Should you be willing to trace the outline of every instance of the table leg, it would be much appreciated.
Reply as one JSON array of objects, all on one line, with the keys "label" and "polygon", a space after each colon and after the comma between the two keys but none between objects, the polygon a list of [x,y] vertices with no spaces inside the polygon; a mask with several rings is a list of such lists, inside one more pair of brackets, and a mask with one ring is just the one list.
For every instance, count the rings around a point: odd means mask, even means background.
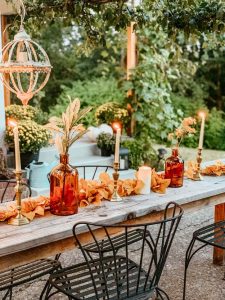
[{"label": "table leg", "polygon": [[[214,220],[216,222],[214,223],[225,220],[225,203],[223,203],[215,206]],[[224,250],[220,249],[221,248],[214,247],[213,259],[213,263],[217,265],[222,265],[224,260]]]}]

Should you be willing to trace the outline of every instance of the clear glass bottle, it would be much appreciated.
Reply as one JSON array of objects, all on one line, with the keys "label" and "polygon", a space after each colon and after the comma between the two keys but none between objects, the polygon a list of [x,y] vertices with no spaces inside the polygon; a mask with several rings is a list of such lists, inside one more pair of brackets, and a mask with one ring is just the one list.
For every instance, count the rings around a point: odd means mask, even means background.
[{"label": "clear glass bottle", "polygon": [[172,155],[168,158],[166,159],[165,166],[165,177],[166,179],[170,179],[171,181],[169,186],[174,188],[183,186],[184,172],[184,162],[182,158],[180,157],[179,156],[178,148],[173,148],[172,151]]},{"label": "clear glass bottle", "polygon": [[60,154],[60,164],[53,169],[50,175],[50,210],[52,214],[63,216],[75,214],[78,212],[79,197],[78,182],[78,171],[74,168],[73,168],[68,164],[69,156],[68,154]]}]

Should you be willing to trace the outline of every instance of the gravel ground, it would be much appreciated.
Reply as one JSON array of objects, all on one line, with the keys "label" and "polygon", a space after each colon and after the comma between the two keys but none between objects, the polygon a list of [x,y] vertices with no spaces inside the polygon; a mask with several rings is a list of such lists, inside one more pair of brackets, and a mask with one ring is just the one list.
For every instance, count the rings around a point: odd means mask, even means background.
[{"label": "gravel ground", "polygon": [[[182,300],[182,295],[183,276],[184,268],[184,260],[185,252],[192,236],[193,231],[210,223],[213,222],[213,208],[205,208],[197,212],[184,215],[180,225],[165,268],[159,285],[169,294],[171,300]],[[189,268],[187,290],[187,300],[225,300],[225,281],[223,281],[224,271],[224,267],[216,266],[212,264],[212,247],[208,247],[196,254]],[[39,298],[40,292],[44,284],[44,280],[40,280],[31,284],[27,284],[16,289],[14,293],[13,300],[36,300]],[[77,263],[81,258],[79,251],[72,251],[67,253],[63,254],[62,261],[64,265],[69,265],[72,263]],[[59,300],[68,299],[59,295],[50,298],[54,300]],[[133,255],[135,256],[135,251]]]}]

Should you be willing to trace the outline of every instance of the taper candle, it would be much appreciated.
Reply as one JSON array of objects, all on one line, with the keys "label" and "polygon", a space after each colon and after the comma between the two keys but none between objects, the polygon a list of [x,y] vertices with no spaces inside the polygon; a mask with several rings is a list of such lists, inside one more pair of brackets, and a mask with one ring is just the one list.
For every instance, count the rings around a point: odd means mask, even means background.
[{"label": "taper candle", "polygon": [[120,141],[121,133],[121,129],[119,129],[121,128],[117,129],[116,137],[115,150],[115,158],[114,162],[117,163],[119,163],[119,157]]},{"label": "taper candle", "polygon": [[140,167],[137,173],[137,179],[142,181],[144,184],[144,185],[140,191],[140,194],[149,194],[151,190],[151,175],[152,171],[150,167],[146,166],[141,166],[143,167]]},{"label": "taper candle", "polygon": [[15,155],[15,158],[16,172],[20,172],[21,170],[21,163],[20,152],[19,139],[19,135],[18,126],[16,120],[12,119],[8,119],[7,122],[8,126],[12,127],[14,138]]},{"label": "taper candle", "polygon": [[16,172],[21,171],[21,167],[20,150],[19,141],[18,126],[16,125],[13,129],[14,138],[15,152],[15,160],[16,168]]},{"label": "taper candle", "polygon": [[199,143],[199,147],[197,148],[202,149],[203,149],[204,132],[205,122],[205,114],[204,112],[200,112],[199,115],[201,118],[201,127],[200,132]]}]

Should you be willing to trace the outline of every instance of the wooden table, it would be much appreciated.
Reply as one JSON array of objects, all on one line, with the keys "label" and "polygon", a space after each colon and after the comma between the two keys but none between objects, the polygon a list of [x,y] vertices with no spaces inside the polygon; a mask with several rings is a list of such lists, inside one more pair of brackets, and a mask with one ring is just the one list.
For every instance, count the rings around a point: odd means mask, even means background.
[{"label": "wooden table", "polygon": [[[175,201],[183,207],[186,212],[196,210],[202,207],[209,206],[216,206],[216,218],[225,218],[225,211],[224,207],[225,197],[225,176],[220,177],[204,177],[204,181],[196,182],[189,180],[185,180],[184,187],[176,189],[168,189],[166,194],[162,195],[156,194],[133,196],[126,198],[123,202],[115,203],[104,201],[102,207],[91,206],[81,209],[77,215],[65,217],[54,216],[48,213],[43,217],[35,218],[30,224],[19,227],[8,225],[5,222],[0,224],[0,262],[1,270],[21,264],[69,250],[74,248],[74,242],[71,229],[74,223],[82,221],[90,221],[108,224],[122,223],[126,222],[135,223],[155,220],[160,218],[167,203],[171,201]],[[81,226],[80,233],[87,242],[90,238]],[[221,252],[217,252],[216,263],[221,262]],[[103,237],[103,232],[99,231],[99,237]],[[191,239],[191,235],[186,237]]]}]

